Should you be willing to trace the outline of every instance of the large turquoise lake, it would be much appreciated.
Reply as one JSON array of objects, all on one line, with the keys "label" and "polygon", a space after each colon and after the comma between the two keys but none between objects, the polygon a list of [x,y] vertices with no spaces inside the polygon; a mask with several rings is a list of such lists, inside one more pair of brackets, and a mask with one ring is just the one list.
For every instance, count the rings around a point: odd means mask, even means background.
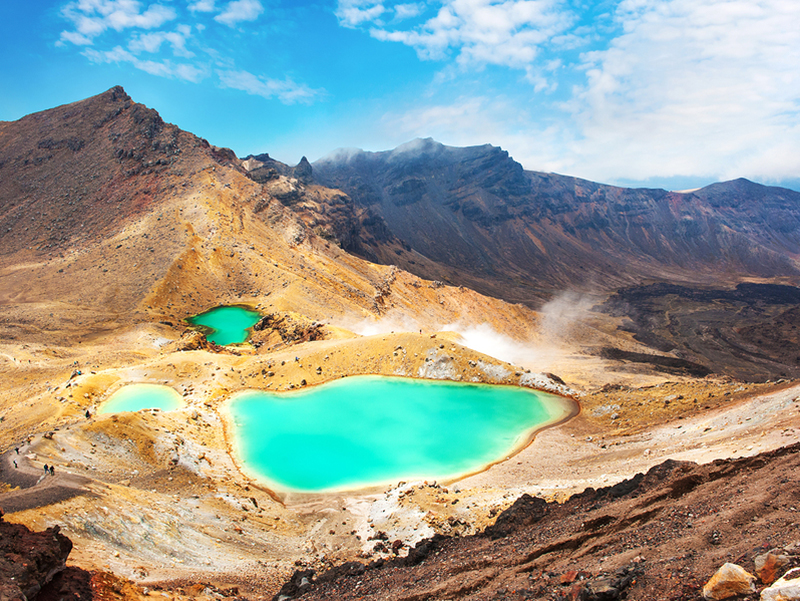
[{"label": "large turquoise lake", "polygon": [[225,306],[215,308],[204,313],[187,318],[186,321],[195,325],[203,326],[208,340],[220,345],[235,344],[245,342],[249,336],[249,329],[258,322],[261,316],[258,312],[236,306]]},{"label": "large turquoise lake", "polygon": [[99,414],[126,412],[134,412],[143,409],[157,408],[164,411],[170,411],[183,406],[183,400],[180,394],[174,389],[168,386],[142,383],[125,385],[113,393],[109,399],[98,408]]},{"label": "large turquoise lake", "polygon": [[228,406],[232,421],[235,452],[245,471],[276,489],[286,491],[313,492],[360,488],[411,479],[448,479],[480,470],[524,447],[538,428],[562,420],[570,414],[572,408],[565,399],[523,388],[370,376],[354,376],[300,391],[281,393],[246,391],[233,396]]}]

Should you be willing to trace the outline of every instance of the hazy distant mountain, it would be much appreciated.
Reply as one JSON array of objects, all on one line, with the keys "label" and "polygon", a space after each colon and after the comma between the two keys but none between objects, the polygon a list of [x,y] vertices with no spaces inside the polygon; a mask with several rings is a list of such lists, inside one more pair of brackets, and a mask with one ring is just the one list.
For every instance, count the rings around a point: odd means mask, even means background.
[{"label": "hazy distant mountain", "polygon": [[[369,211],[384,231],[375,233],[368,223],[362,225],[373,237],[363,254],[383,262],[395,264],[426,277],[446,279],[507,300],[531,303],[551,291],[572,288],[611,289],[648,280],[705,283],[730,283],[745,277],[800,276],[800,193],[786,189],[762,186],[742,179],[716,184],[687,194],[656,189],[627,189],[554,174],[526,171],[502,149],[489,145],[464,148],[449,147],[425,138],[386,152],[341,151],[313,164],[314,181],[346,192],[356,206]],[[415,251],[438,265],[418,261],[410,250]],[[396,237],[401,244],[386,245],[382,241]]]}]

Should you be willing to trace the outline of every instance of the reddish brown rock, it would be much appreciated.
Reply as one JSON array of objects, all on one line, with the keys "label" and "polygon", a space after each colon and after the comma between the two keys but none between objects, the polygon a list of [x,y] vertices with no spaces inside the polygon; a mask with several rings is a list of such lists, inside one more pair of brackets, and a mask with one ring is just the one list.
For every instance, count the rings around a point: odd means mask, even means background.
[{"label": "reddish brown rock", "polygon": [[4,522],[0,510],[0,598],[12,600],[33,598],[55,575],[64,570],[66,560],[72,548],[71,540],[59,533],[59,527],[55,526],[39,533],[32,532],[23,525]]},{"label": "reddish brown rock", "polygon": [[774,583],[781,573],[782,569],[789,565],[790,561],[789,557],[775,548],[767,553],[756,556],[754,561],[756,573],[762,583],[768,585]]},{"label": "reddish brown rock", "polygon": [[762,601],[800,601],[800,568],[796,568],[788,572],[771,586],[763,590],[760,597]]}]

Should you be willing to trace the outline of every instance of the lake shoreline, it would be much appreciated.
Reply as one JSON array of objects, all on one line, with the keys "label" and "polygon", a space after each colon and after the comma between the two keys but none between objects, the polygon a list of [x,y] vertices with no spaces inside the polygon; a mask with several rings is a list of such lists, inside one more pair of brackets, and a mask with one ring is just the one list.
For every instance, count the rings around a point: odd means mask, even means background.
[{"label": "lake shoreline", "polygon": [[529,446],[541,431],[563,424],[581,413],[580,404],[573,398],[522,386],[484,382],[466,382],[460,381],[387,376],[378,374],[360,374],[346,377],[350,381],[357,378],[361,386],[366,383],[394,386],[403,381],[414,382],[423,385],[484,388],[483,393],[490,391],[494,394],[505,388],[509,391],[526,391],[535,397],[540,409],[545,415],[538,418],[536,424],[516,435],[517,442],[507,449],[498,458],[480,463],[477,468],[436,475],[413,475],[414,468],[409,469],[409,474],[404,476],[393,476],[363,483],[345,484],[317,490],[298,489],[273,480],[247,465],[246,452],[241,450],[243,445],[237,438],[242,435],[231,405],[244,395],[261,393],[274,398],[297,396],[299,401],[321,386],[340,383],[342,379],[338,378],[299,389],[283,391],[273,391],[266,389],[239,390],[230,395],[217,409],[223,421],[228,452],[243,475],[283,500],[290,498],[307,499],[321,495],[370,494],[392,485],[398,481],[435,481],[451,484],[485,471],[498,464],[509,460]]}]

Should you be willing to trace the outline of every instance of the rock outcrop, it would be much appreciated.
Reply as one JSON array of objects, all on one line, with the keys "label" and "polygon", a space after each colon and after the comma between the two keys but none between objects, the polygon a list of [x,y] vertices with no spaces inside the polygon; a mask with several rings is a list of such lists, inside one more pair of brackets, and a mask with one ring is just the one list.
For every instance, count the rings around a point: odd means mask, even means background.
[{"label": "rock outcrop", "polygon": [[790,557],[779,549],[774,549],[766,553],[755,556],[754,562],[756,575],[763,584],[769,585],[777,580],[782,570],[786,568],[790,563]]},{"label": "rock outcrop", "polygon": [[262,317],[253,327],[254,333],[250,341],[257,347],[265,345],[270,348],[275,348],[317,340],[325,339],[324,325],[301,315],[293,313],[271,313]]},{"label": "rock outcrop", "polygon": [[38,593],[55,575],[64,570],[67,558],[72,548],[72,542],[60,533],[58,525],[38,533],[32,532],[25,526],[4,521],[0,510],[0,599],[11,601],[33,599]]}]

